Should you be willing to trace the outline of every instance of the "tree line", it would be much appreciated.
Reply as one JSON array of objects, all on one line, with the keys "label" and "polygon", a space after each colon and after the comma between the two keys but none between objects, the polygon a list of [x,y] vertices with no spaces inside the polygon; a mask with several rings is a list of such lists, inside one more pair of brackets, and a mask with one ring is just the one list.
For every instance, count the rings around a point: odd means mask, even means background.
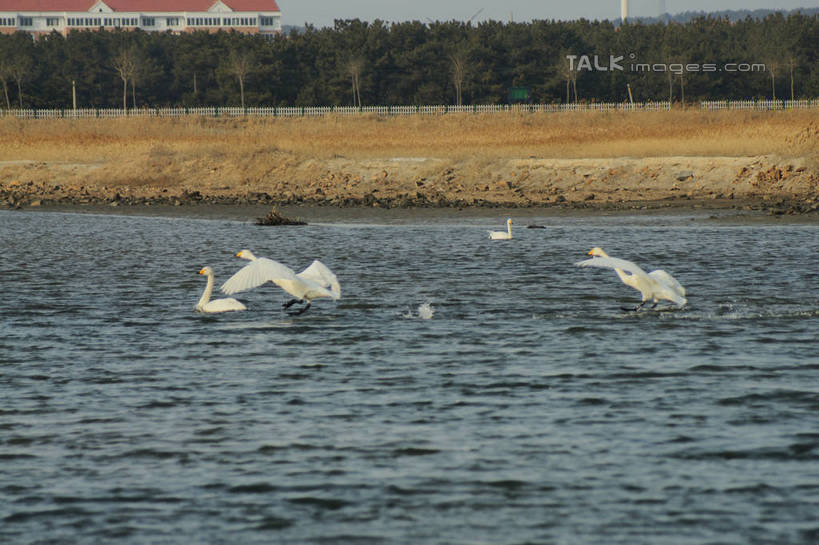
[{"label": "tree line", "polygon": [[699,17],[687,23],[617,24],[607,21],[462,22],[401,22],[338,20],[332,28],[307,28],[273,38],[230,32],[155,33],[138,31],[74,31],[65,36],[55,33],[33,39],[26,32],[0,36],[0,108],[58,108],[85,107],[399,105],[507,103],[511,89],[524,90],[533,103],[653,101],[686,101],[732,99],[787,99],[819,96],[819,16],[796,13],[733,21],[727,18]]}]

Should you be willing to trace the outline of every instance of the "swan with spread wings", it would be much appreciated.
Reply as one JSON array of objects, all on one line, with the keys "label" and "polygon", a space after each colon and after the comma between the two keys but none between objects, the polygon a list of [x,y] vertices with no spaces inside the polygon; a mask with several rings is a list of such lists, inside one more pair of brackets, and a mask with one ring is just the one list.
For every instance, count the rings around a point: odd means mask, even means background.
[{"label": "swan with spread wings", "polygon": [[314,299],[327,298],[338,300],[341,295],[341,289],[336,276],[328,267],[318,260],[314,260],[312,264],[298,273],[282,263],[263,257],[256,257],[250,250],[244,249],[235,255],[251,262],[238,271],[221,286],[221,291],[226,294],[231,294],[256,288],[268,282],[274,283],[294,298],[282,305],[285,310],[297,303],[306,303],[304,307],[297,311],[292,313],[296,315],[306,312]]}]

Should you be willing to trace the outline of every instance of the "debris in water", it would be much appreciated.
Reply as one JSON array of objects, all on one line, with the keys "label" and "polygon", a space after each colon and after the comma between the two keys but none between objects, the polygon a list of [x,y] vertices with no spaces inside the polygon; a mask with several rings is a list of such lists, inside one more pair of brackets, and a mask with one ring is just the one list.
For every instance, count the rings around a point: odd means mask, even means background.
[{"label": "debris in water", "polygon": [[272,226],[287,225],[307,225],[306,222],[296,219],[296,220],[288,218],[280,214],[276,208],[273,208],[266,216],[257,218],[256,225]]}]

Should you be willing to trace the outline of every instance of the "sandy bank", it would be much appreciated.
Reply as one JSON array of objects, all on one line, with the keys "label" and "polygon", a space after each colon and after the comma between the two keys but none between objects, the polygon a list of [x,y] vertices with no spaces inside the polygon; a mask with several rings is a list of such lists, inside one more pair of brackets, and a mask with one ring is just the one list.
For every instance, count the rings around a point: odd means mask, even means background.
[{"label": "sandy bank", "polygon": [[393,207],[520,207],[631,208],[673,203],[677,206],[708,202],[714,207],[766,207],[778,212],[814,212],[819,204],[819,119],[815,112],[715,113],[676,111],[662,113],[497,115],[390,118],[375,117],[296,119],[217,119],[30,120],[0,119],[0,206],[12,207],[57,203],[129,205],[207,203]]},{"label": "sandy bank", "polygon": [[19,160],[0,162],[0,204],[11,208],[54,203],[136,205],[148,203],[182,205],[199,203],[286,204],[398,207],[421,206],[492,206],[515,207],[548,206],[611,208],[632,208],[672,202],[677,207],[692,202],[711,201],[710,207],[768,208],[786,213],[819,211],[819,174],[809,160],[771,156],[735,157],[572,158],[564,159],[530,157],[488,159],[419,157],[300,159],[285,152],[273,152],[269,157],[255,159],[267,165],[263,173],[249,173],[247,167],[232,163],[219,164],[207,158],[184,165],[160,164],[150,157],[130,159],[129,164],[102,161],[91,163]]}]

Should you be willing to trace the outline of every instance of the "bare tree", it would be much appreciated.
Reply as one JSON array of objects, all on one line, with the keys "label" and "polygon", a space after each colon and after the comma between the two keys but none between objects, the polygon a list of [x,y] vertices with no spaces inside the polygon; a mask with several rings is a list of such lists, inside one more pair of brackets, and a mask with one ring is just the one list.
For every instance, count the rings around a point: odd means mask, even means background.
[{"label": "bare tree", "polygon": [[559,64],[559,68],[561,76],[566,82],[566,103],[572,102],[577,103],[579,99],[578,98],[577,88],[576,84],[578,76],[578,71],[575,65],[569,58],[572,54],[566,53],[561,55],[561,60]]},{"label": "bare tree", "polygon": [[17,84],[19,107],[23,109],[23,97],[22,86],[23,82],[27,80],[31,73],[32,69],[32,61],[30,57],[21,55],[13,59],[10,65],[10,74],[12,78]]},{"label": "bare tree", "polygon": [[770,73],[771,84],[772,100],[776,100],[775,81],[776,73],[779,71],[780,65],[779,61],[776,59],[769,59],[766,63],[766,70]]},{"label": "bare tree", "polygon": [[240,51],[235,49],[230,52],[228,59],[227,68],[228,73],[237,78],[240,89],[240,95],[241,107],[245,108],[244,87],[245,80],[253,70],[255,65],[255,61],[251,53],[247,51]]},{"label": "bare tree", "polygon": [[[133,80],[135,76],[137,69],[136,53],[133,47],[122,47],[113,59],[113,66],[123,82],[123,109],[127,110],[127,91],[129,79],[132,83],[132,91],[134,87]],[[134,108],[135,106],[135,98],[134,100]]]},{"label": "bare tree", "polygon": [[7,109],[11,109],[8,91],[8,82],[11,77],[11,71],[10,64],[6,61],[7,60],[0,55],[0,83],[2,84],[6,106]]},{"label": "bare tree", "polygon": [[[680,83],[680,98],[681,106],[684,110],[686,106],[685,97],[686,71],[687,59],[677,57],[676,61],[665,67],[671,72],[676,73]],[[676,67],[676,70],[673,68]]]},{"label": "bare tree", "polygon": [[790,89],[791,101],[795,100],[794,91],[794,70],[796,62],[794,57],[790,57],[789,61],[790,77]]},{"label": "bare tree", "polygon": [[353,106],[361,107],[361,98],[360,91],[361,87],[360,82],[361,77],[364,67],[364,59],[356,56],[347,61],[346,69],[351,78]]},{"label": "bare tree", "polygon": [[462,52],[457,52],[449,56],[451,63],[451,72],[456,95],[456,105],[461,106],[463,101],[463,88],[467,70],[467,62],[466,55]]}]

